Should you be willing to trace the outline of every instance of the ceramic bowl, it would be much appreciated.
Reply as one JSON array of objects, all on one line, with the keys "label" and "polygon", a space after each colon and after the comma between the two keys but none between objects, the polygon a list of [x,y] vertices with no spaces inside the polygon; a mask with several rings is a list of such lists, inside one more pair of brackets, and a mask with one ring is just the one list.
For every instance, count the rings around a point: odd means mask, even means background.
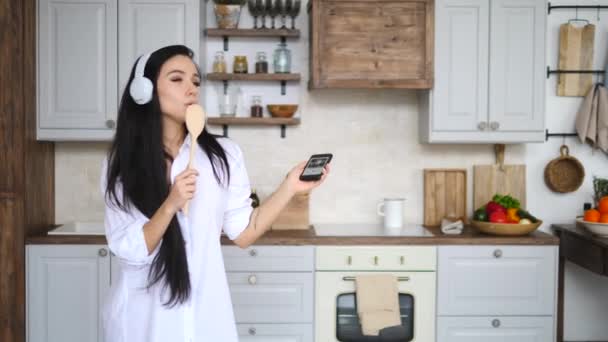
[{"label": "ceramic bowl", "polygon": [[581,224],[588,230],[593,234],[603,237],[608,237],[608,223],[604,223],[590,222],[584,221],[583,218],[577,218],[577,222]]},{"label": "ceramic bowl", "polygon": [[268,103],[267,108],[272,117],[283,118],[289,118],[293,117],[298,108],[298,105],[286,104],[269,104]]},{"label": "ceramic bowl", "polygon": [[471,221],[471,225],[480,231],[489,234],[503,236],[517,236],[526,235],[534,231],[542,224],[541,219],[535,223],[527,224],[516,224],[498,223],[478,221]]}]

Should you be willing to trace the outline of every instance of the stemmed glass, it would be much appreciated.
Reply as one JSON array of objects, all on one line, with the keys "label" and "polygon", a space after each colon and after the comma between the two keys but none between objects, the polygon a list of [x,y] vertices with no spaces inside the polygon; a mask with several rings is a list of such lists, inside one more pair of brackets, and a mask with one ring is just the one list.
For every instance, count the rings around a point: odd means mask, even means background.
[{"label": "stemmed glass", "polygon": [[257,21],[257,17],[261,14],[257,7],[256,6],[256,0],[248,0],[248,9],[250,13],[254,18],[254,27],[252,28],[256,29],[258,28]]},{"label": "stemmed glass", "polygon": [[292,0],[285,0],[284,4],[281,0],[278,0],[282,2],[281,11],[281,18],[282,24],[281,29],[285,29],[287,28],[286,23],[286,17],[290,12],[293,4]]},{"label": "stemmed glass", "polygon": [[266,0],[266,9],[267,13],[272,19],[272,29],[275,29],[275,18],[279,13],[279,4],[277,0],[274,4],[272,0]]},{"label": "stemmed glass", "polygon": [[300,11],[301,0],[294,0],[294,2],[290,9],[289,14],[289,15],[292,19],[292,25],[291,29],[295,29],[295,17],[297,17]]},{"label": "stemmed glass", "polygon": [[255,7],[259,16],[261,17],[262,25],[261,24],[261,29],[265,29],[266,28],[265,23],[265,19],[266,11],[265,7],[264,0],[255,0]]}]

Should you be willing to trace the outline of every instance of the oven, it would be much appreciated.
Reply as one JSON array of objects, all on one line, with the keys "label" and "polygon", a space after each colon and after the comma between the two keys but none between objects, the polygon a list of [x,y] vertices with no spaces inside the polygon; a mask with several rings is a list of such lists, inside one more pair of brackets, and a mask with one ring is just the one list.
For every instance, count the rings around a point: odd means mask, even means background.
[{"label": "oven", "polygon": [[389,331],[393,341],[435,342],[435,326],[436,248],[429,246],[384,247],[368,246],[355,247],[331,246],[319,246],[317,249],[315,283],[316,298],[315,307],[315,342],[366,342],[381,341],[380,337],[362,335],[356,307],[355,276],[363,274],[389,273],[397,278],[398,283],[401,326]]}]

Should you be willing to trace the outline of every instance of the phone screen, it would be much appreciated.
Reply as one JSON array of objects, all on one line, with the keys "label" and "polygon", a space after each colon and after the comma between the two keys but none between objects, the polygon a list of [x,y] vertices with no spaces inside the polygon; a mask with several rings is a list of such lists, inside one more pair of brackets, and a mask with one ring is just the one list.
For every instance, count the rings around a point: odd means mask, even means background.
[{"label": "phone screen", "polygon": [[320,177],[326,164],[331,160],[332,157],[329,153],[324,155],[313,155],[309,160],[305,168],[302,173],[301,177],[306,178],[316,177]]}]

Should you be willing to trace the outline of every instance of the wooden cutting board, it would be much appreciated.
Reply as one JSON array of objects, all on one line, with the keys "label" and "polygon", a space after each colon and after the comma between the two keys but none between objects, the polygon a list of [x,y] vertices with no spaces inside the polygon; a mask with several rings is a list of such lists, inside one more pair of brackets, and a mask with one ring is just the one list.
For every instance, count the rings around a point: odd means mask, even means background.
[{"label": "wooden cutting board", "polygon": [[[582,27],[568,23],[560,25],[559,70],[592,70],[593,64],[595,25],[589,24]],[[557,96],[586,96],[593,84],[593,74],[559,74]]]},{"label": "wooden cutting board", "polygon": [[474,210],[486,204],[497,193],[504,195],[508,194],[515,198],[519,199],[522,208],[526,208],[526,165],[504,165],[504,145],[495,145],[497,163],[492,165],[474,165],[474,182],[473,189],[474,195],[473,202]]},{"label": "wooden cutting board", "polygon": [[304,194],[299,194],[295,195],[281,212],[276,220],[272,225],[271,230],[297,230],[308,229],[310,228],[309,217],[309,192]]},{"label": "wooden cutting board", "polygon": [[467,173],[466,169],[424,169],[424,226],[429,227],[439,227],[442,219],[446,217],[466,219],[467,189]]}]

